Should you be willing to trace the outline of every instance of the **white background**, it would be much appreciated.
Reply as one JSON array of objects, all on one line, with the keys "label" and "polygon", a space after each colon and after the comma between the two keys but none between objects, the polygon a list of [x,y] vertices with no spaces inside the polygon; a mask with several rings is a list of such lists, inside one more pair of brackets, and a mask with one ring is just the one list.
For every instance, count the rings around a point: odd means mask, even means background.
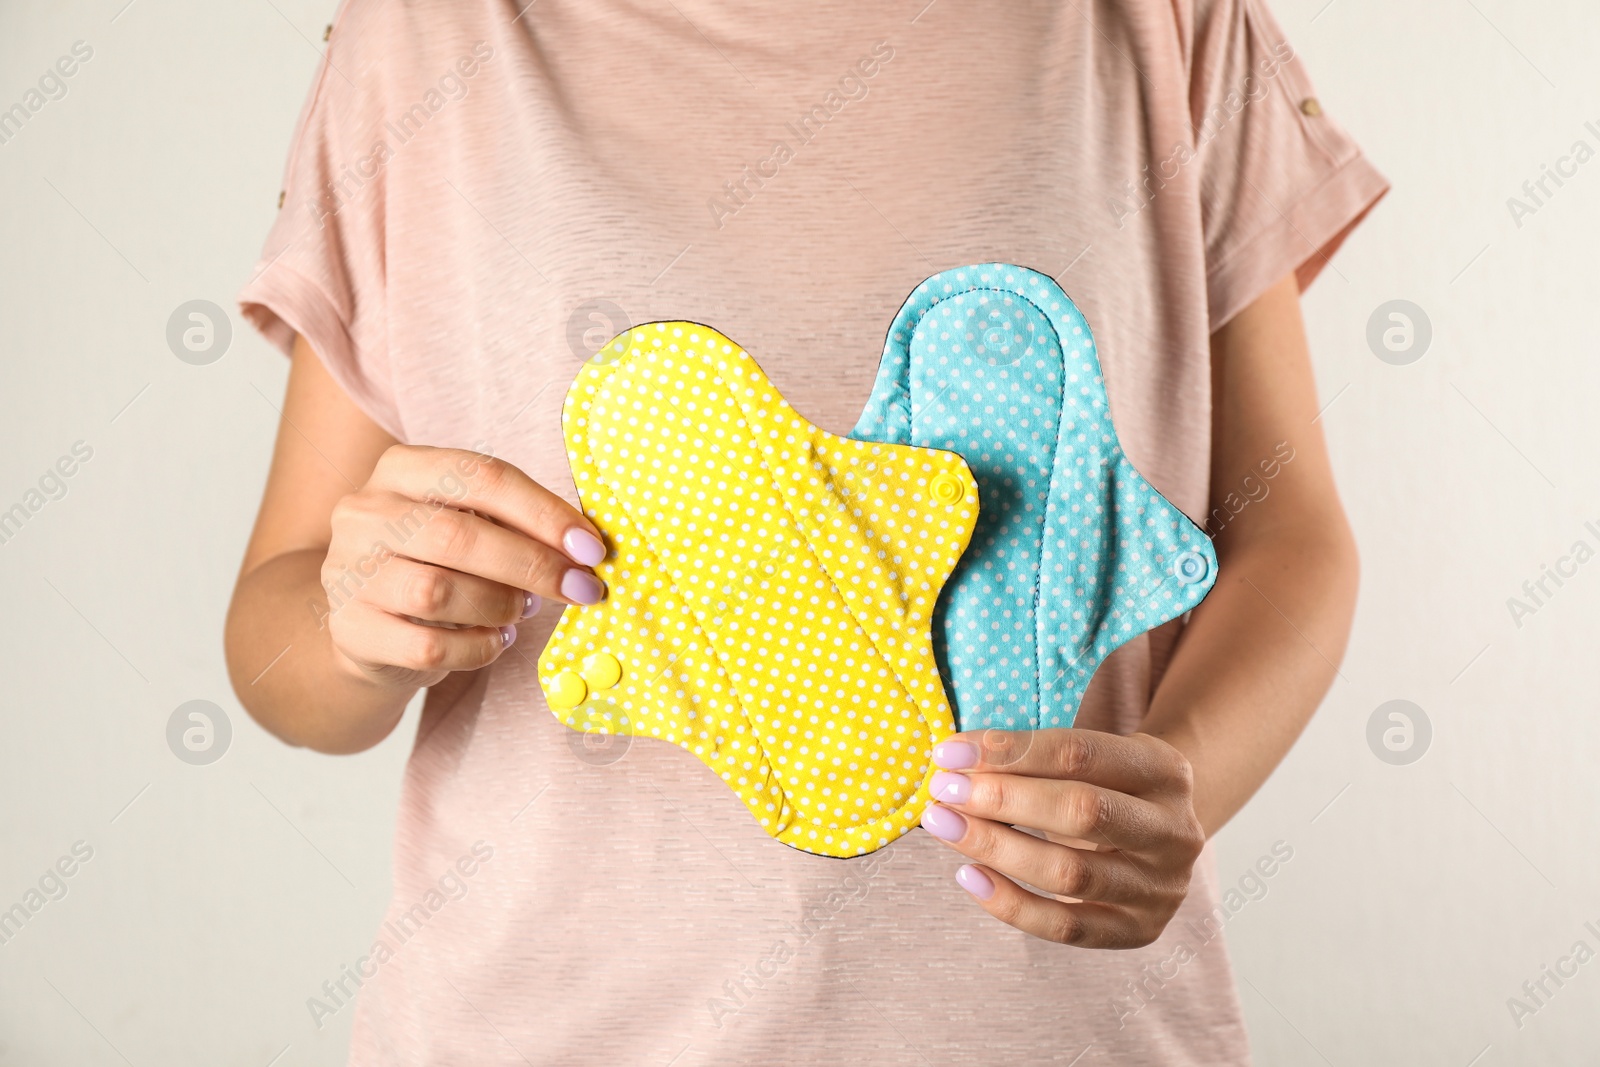
[{"label": "white background", "polygon": [[[412,723],[361,757],[325,758],[279,745],[248,721],[229,690],[220,652],[223,613],[266,468],[287,364],[236,317],[231,350],[210,367],[182,364],[165,344],[166,319],[181,302],[203,297],[229,309],[273,217],[282,163],[333,6],[325,0],[147,0],[25,5],[0,5],[0,106],[9,106],[77,39],[95,55],[0,154],[0,511],[82,439],[94,456],[0,553],[4,730],[0,751],[0,909],[11,906],[78,840],[94,855],[0,953],[0,1065],[340,1065],[350,1011],[314,1030],[304,1000],[369,943],[387,894],[390,827]],[[1505,202],[1581,139],[1600,150],[1600,80],[1594,78],[1600,11],[1588,2],[1279,0],[1275,7],[1333,113],[1396,186],[1305,298],[1332,453],[1364,556],[1363,588],[1352,647],[1322,712],[1260,795],[1218,838],[1221,880],[1233,884],[1280,839],[1294,854],[1227,926],[1258,1061],[1261,1065],[1594,1064],[1600,962],[1589,962],[1519,1027],[1506,1002],[1581,939],[1600,951],[1600,809],[1595,790],[1600,561],[1587,563],[1519,628],[1505,602],[1580,539],[1600,549],[1600,443],[1596,241],[1600,234],[1600,160],[1591,161],[1518,227]],[[198,697],[218,702],[233,719],[232,748],[211,767],[185,766],[166,747],[165,722],[179,704]],[[1381,363],[1364,339],[1373,309],[1398,297],[1423,307],[1434,328],[1431,349],[1408,367]],[[1412,765],[1386,765],[1368,748],[1366,721],[1381,702],[1414,700],[1432,721],[1432,747]]]}]

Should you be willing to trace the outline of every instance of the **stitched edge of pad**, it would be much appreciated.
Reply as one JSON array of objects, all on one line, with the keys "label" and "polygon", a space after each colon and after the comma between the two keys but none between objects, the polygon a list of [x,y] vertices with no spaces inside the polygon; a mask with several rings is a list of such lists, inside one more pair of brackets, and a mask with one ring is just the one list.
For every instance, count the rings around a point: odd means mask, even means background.
[{"label": "stitched edge of pad", "polygon": [[[953,453],[904,445],[856,441],[826,433],[796,414],[748,354],[709,326],[663,321],[635,327],[613,339],[577,376],[564,404],[563,427],[583,510],[611,541],[612,552],[596,569],[613,594],[594,607],[567,607],[539,661],[539,676],[548,697],[553,679],[595,652],[612,651],[631,661],[618,685],[572,708],[550,710],[573,729],[661,738],[693,753],[732,788],[772,837],[804,851],[841,857],[872,852],[909,831],[926,805],[932,744],[954,731],[954,717],[932,651],[931,618],[939,593],[969,541],[977,513],[978,487],[964,461]],[[768,713],[749,687],[767,678],[732,650],[722,630],[750,606],[750,589],[798,583],[804,574],[816,589],[823,576],[834,610],[851,621],[865,643],[853,653],[881,679],[853,678],[854,699],[831,702],[832,720],[817,728],[848,738],[874,736],[865,758],[858,743],[843,768],[831,750],[799,755],[777,743],[776,733],[812,691]],[[734,447],[697,437],[698,455],[727,455],[753,445],[761,453],[732,491],[746,504],[765,493],[797,553],[781,564],[776,555],[718,539],[735,558],[728,567],[720,550],[710,571],[732,576],[715,590],[661,542],[717,539],[714,517],[684,510],[684,472],[660,475],[676,485],[657,487],[654,476],[612,487],[607,480],[607,438],[665,456],[692,420],[731,421],[740,423]],[[689,393],[650,416],[651,440],[619,411],[667,361],[696,368]],[[928,502],[931,480],[946,473],[960,479],[966,503],[941,509]],[[858,500],[897,476],[912,492],[910,500],[898,482],[879,514],[865,514]],[[898,805],[856,823],[815,821],[873,803]],[[905,802],[891,801],[882,781],[896,764],[907,769],[898,780]],[[774,616],[757,646],[785,637]],[[848,794],[836,786],[840,776],[857,782]],[[648,504],[658,487],[664,493],[659,511]],[[827,779],[806,771],[823,761]],[[618,418],[606,413],[609,399],[618,400]],[[689,379],[673,377],[674,393]],[[629,611],[626,627],[612,620]],[[644,634],[628,642],[628,628]]]},{"label": "stitched edge of pad", "polygon": [[[1063,488],[1080,460],[1110,471],[1091,478],[1089,488],[1104,488],[1100,498],[1080,501],[1106,514],[1100,545],[1113,557],[1099,573],[1110,580],[1086,585],[1042,565],[1052,549],[1071,551],[1069,543],[1043,544],[1033,622],[1039,703],[1027,712],[1030,727],[1071,726],[1092,674],[1111,652],[1135,637],[1193,609],[1216,582],[1217,562],[1209,537],[1150,485],[1127,458],[1116,435],[1093,335],[1081,310],[1052,279],[1038,271],[1010,264],[990,263],[945,270],[919,283],[903,304],[888,330],[877,380],[852,437],[910,442],[916,439],[911,350],[922,320],[943,302],[976,292],[995,292],[1014,297],[1039,311],[1054,332],[1062,364],[1062,396],[1042,530],[1047,536],[1062,523],[1060,509],[1067,505]],[[1126,616],[1114,601],[1118,578],[1136,573],[1156,579],[1139,593]],[[944,623],[950,601],[960,596],[971,575],[971,552],[946,587],[937,621]],[[1206,564],[1203,578],[1181,583],[1172,568],[1188,553],[1196,553]],[[1085,605],[1079,612],[1091,616],[1076,635],[1059,623],[1057,602]],[[961,730],[982,729],[992,723],[967,720],[954,679],[947,673]],[[1082,435],[1083,424],[1106,430],[1102,440],[1078,447],[1071,438]],[[1066,388],[1077,360],[1092,374],[1074,392]],[[1175,586],[1166,604],[1155,603],[1153,595],[1168,582]],[[1141,498],[1153,503],[1157,515],[1148,515]],[[1074,643],[1063,649],[1062,629]],[[1162,515],[1168,521],[1165,533],[1156,524]],[[946,639],[936,645],[945,660]],[[985,498],[1001,500],[991,488]]]}]

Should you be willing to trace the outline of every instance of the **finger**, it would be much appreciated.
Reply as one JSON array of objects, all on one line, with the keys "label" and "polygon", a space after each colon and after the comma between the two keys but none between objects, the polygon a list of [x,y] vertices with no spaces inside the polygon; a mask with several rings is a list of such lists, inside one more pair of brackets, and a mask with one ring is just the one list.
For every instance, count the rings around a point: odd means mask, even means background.
[{"label": "finger", "polygon": [[397,445],[385,452],[375,469],[370,484],[416,501],[447,501],[452,507],[478,512],[543,544],[561,549],[571,561],[590,568],[602,561],[607,553],[599,532],[576,508],[505,461],[466,450]]},{"label": "finger", "polygon": [[593,604],[604,598],[604,584],[587,568],[574,567],[568,555],[490,520],[448,507],[440,507],[432,511],[420,526],[408,527],[409,535],[395,547],[399,554],[422,563],[429,563],[571,604]]},{"label": "finger", "polygon": [[493,627],[515,624],[536,612],[540,599],[530,592],[474,575],[422,563],[403,557],[393,557],[379,566],[375,575],[361,589],[358,597],[365,602],[393,614],[429,621]]},{"label": "finger", "polygon": [[947,770],[995,771],[1032,777],[1079,780],[1133,795],[1183,791],[1193,780],[1187,760],[1173,747],[1147,734],[1120,735],[1084,729],[1048,729],[1036,731],[989,730],[955,735],[934,747],[935,764]]},{"label": "finger", "polygon": [[932,798],[969,815],[1006,824],[1023,826],[1067,837],[1107,844],[1122,850],[1137,850],[1165,845],[1181,830],[1170,811],[1149,801],[1084,782],[996,773],[960,773],[940,771],[929,781]]},{"label": "finger", "polygon": [[459,629],[424,625],[408,621],[356,600],[330,616],[330,627],[336,646],[349,659],[365,669],[395,668],[422,673],[479,669],[495,661],[516,638],[516,627],[474,627]]},{"label": "finger", "polygon": [[1143,930],[1135,916],[1118,906],[1098,903],[1067,903],[1045,898],[1029,892],[995,871],[976,865],[965,865],[957,871],[957,880],[990,915],[1022,931],[1045,940],[1085,948],[1118,949],[1142,947],[1154,940],[1154,936]]},{"label": "finger", "polygon": [[[948,817],[952,812],[936,804],[924,811],[924,827],[962,854],[1008,876],[1053,894],[1102,903],[1139,904],[1168,895],[1169,886],[1154,884],[1148,874],[1140,870],[1119,853],[1098,853],[1054,843],[985,819],[966,817],[961,825]],[[951,839],[944,835],[959,831],[961,836]]]}]

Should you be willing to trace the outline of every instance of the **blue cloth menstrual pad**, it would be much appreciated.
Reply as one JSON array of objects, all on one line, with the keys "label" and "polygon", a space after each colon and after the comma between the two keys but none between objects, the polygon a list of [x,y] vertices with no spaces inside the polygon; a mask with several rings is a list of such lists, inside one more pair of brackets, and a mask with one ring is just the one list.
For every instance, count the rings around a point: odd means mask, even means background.
[{"label": "blue cloth menstrual pad", "polygon": [[985,264],[940,272],[917,286],[892,323],[871,397],[851,436],[860,440],[915,445],[956,452],[966,460],[978,484],[980,512],[972,540],[937,604],[933,622],[934,648],[961,730],[1070,727],[1095,669],[1115,648],[1195,607],[1214,584],[1218,565],[1209,539],[1186,515],[1160,495],[1132,466],[1118,442],[1091,330],[1079,309],[1051,277],[1009,264]]}]

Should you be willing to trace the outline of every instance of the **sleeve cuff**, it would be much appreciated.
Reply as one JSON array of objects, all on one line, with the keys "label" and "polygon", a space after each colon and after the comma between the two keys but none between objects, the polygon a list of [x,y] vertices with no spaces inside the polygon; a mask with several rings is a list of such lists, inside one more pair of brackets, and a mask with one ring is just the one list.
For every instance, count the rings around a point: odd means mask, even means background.
[{"label": "sleeve cuff", "polygon": [[1309,286],[1356,225],[1389,190],[1389,182],[1359,151],[1287,209],[1276,208],[1278,218],[1208,271],[1210,331],[1215,332],[1290,271],[1295,271],[1301,292]]},{"label": "sleeve cuff", "polygon": [[296,334],[303,336],[341,388],[362,412],[398,441],[406,440],[398,411],[390,397],[381,395],[359,369],[354,341],[331,300],[319,286],[290,265],[280,261],[272,263],[242,288],[237,297],[241,314],[273,345],[289,356]]}]

